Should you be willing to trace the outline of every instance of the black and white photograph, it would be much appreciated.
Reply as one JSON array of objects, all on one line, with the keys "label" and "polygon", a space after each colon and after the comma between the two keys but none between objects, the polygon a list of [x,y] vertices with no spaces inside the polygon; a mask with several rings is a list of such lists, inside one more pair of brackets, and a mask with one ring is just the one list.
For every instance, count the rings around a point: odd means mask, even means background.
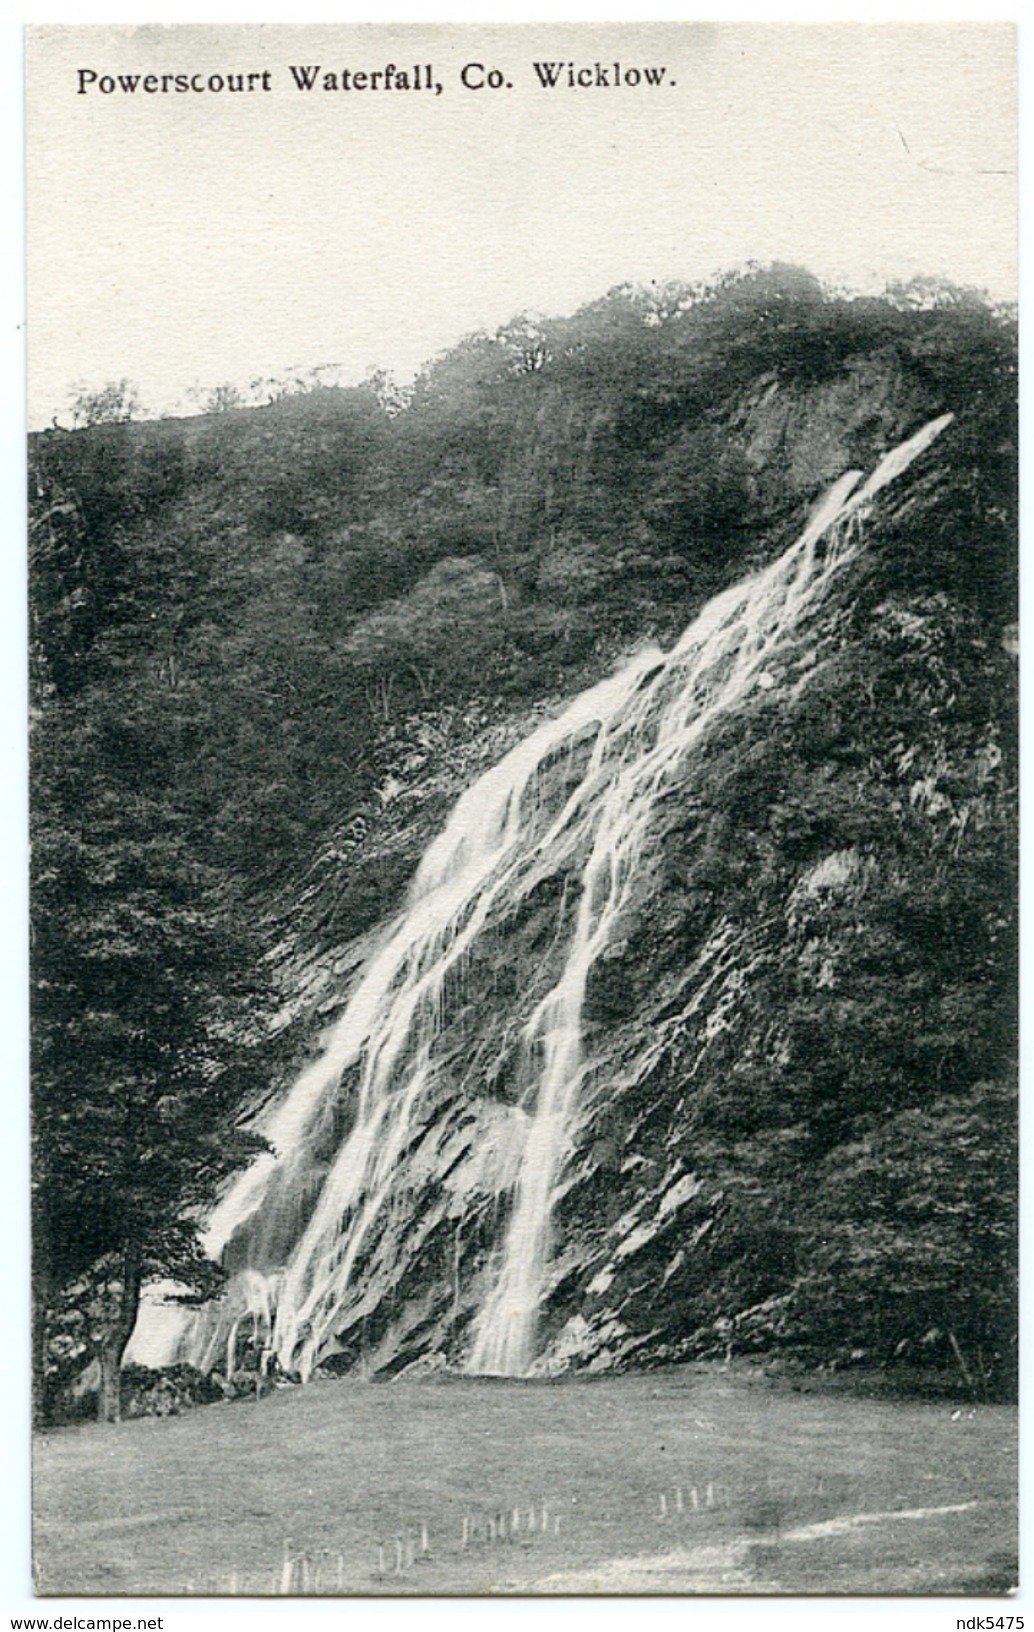
[{"label": "black and white photograph", "polygon": [[32,1554],[27,1593],[119,1609],[119,1599],[313,1613],[327,1599],[951,1599],[939,1625],[1018,1628],[1018,1229],[1016,31],[1010,22],[882,22],[32,25],[26,37],[31,1071]]}]

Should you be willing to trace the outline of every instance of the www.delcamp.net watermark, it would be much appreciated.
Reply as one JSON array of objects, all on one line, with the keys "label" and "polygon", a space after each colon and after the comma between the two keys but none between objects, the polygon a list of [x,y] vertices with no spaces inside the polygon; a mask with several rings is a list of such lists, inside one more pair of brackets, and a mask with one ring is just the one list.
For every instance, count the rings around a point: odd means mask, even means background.
[{"label": "www.delcamp.net watermark", "polygon": [[164,1632],[164,1617],[130,1619],[103,1617],[62,1616],[51,1618],[11,1618],[9,1624],[13,1632]]}]

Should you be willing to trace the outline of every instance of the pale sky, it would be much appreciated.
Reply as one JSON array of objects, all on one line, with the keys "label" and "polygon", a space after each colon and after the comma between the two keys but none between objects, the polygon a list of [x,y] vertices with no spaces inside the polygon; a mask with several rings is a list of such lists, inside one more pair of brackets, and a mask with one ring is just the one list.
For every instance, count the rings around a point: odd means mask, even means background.
[{"label": "pale sky", "polygon": [[[336,363],[351,382],[380,366],[404,376],[469,330],[500,325],[521,310],[565,314],[622,281],[695,280],[748,261],[791,260],[838,284],[866,290],[919,274],[945,276],[1007,300],[1015,297],[1014,31],[1009,24],[661,25],[393,26],[60,28],[34,31],[29,42],[29,311],[30,425],[66,414],[72,386],[129,377],[151,413],[185,407],[188,390]],[[429,62],[442,91],[297,91],[289,65],[373,71]],[[269,72],[268,93],[100,94],[101,75]],[[663,85],[542,89],[534,62],[666,67]],[[503,89],[464,90],[459,75],[466,62],[499,67]],[[77,93],[79,68],[98,74],[84,96]]]}]

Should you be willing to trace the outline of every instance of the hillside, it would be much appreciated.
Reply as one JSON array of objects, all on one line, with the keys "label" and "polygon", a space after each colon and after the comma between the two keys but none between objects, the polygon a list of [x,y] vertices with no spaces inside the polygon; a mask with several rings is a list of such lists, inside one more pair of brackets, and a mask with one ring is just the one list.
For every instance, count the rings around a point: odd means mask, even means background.
[{"label": "hillside", "polygon": [[[35,710],[37,1246],[51,1378],[58,1383],[98,1345],[134,1274],[190,1272],[209,1291],[194,1222],[267,1140],[265,1201],[225,1216],[230,1291],[187,1345],[209,1364],[237,1317],[255,1334],[293,1284],[274,1343],[284,1368],[400,1369],[414,1361],[513,1369],[483,1338],[536,1106],[561,1029],[540,1023],[590,913],[572,1053],[554,1074],[573,1088],[545,1202],[533,1338],[516,1367],[616,1366],[748,1352],[833,1364],[956,1368],[971,1388],[1008,1391],[1014,1363],[1015,341],[1009,319],[952,290],[914,289],[873,301],[831,297],[803,273],[776,268],[706,290],[618,291],[572,318],[473,337],[429,367],[404,402],[379,382],[183,421],[46,432],[31,446]],[[395,1075],[370,1078],[370,1056],[403,1030],[328,1060],[318,1037],[357,995],[431,841],[467,789],[471,830],[492,831],[490,770],[537,755],[508,820],[527,844],[512,865],[488,857],[482,919],[435,990],[430,1033],[417,1013]],[[822,532],[797,580],[781,567],[825,491],[946,414],[952,423],[838,533]],[[315,1122],[288,1146],[258,1114],[305,1064],[321,1095]],[[710,597],[727,590],[743,602],[725,646],[681,642]],[[598,838],[628,795],[635,828],[592,903]],[[398,973],[386,1003],[467,931],[458,922]],[[663,771],[641,798],[631,766],[670,739]],[[359,1129],[380,1155],[328,1187]],[[680,680],[701,690],[693,721],[674,718]],[[403,1123],[378,1110],[380,1093],[413,1104]],[[52,1175],[71,1159],[81,1178],[54,1198]],[[764,661],[745,643],[761,613]]]}]

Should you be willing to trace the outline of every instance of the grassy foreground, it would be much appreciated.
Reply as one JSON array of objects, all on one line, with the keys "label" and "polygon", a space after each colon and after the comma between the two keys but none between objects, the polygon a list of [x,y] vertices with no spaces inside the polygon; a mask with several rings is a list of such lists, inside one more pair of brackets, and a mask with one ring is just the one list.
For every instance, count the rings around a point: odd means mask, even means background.
[{"label": "grassy foreground", "polygon": [[982,1593],[1007,1591],[1016,1581],[1016,1414],[1010,1408],[797,1393],[696,1367],[657,1373],[536,1383],[438,1377],[385,1384],[333,1381],[277,1392],[263,1401],[211,1406],[181,1417],[67,1428],[39,1436],[34,1454],[36,1587],[43,1594],[268,1594],[282,1590],[288,1553],[291,1591],[367,1594],[614,1592],[699,1593]]}]

